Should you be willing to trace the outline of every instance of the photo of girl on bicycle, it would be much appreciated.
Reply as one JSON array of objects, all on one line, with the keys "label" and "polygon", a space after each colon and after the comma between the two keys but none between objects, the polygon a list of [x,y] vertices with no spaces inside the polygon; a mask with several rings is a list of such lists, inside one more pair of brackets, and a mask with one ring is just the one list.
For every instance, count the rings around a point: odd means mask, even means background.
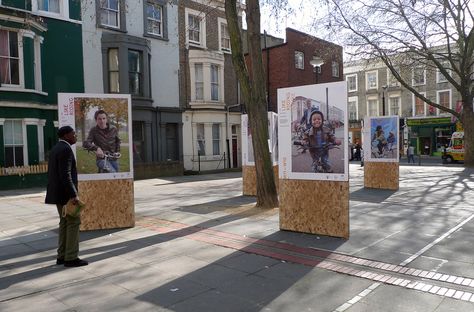
[{"label": "photo of girl on bicycle", "polygon": [[387,116],[385,117],[372,117],[368,119],[370,127],[370,140],[365,140],[366,144],[370,142],[370,146],[366,146],[366,150],[371,152],[369,155],[364,155],[367,157],[367,161],[398,161],[399,153],[399,147],[398,149],[399,140],[398,130],[399,124],[399,120],[398,116]]}]

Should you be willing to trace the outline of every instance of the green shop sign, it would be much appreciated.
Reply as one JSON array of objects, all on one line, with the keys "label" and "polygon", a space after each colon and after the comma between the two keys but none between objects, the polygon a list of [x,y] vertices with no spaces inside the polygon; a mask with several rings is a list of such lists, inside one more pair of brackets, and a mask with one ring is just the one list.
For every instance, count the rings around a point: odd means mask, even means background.
[{"label": "green shop sign", "polygon": [[432,118],[412,119],[407,119],[407,125],[410,126],[417,126],[435,124],[451,124],[451,117],[441,117],[437,118]]}]

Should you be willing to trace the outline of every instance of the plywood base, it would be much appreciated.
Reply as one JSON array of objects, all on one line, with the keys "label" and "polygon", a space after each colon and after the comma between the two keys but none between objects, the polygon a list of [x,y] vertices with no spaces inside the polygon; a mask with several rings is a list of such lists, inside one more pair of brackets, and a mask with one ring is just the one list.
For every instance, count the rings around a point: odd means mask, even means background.
[{"label": "plywood base", "polygon": [[133,227],[135,223],[134,202],[133,183],[133,179],[120,179],[117,180],[79,181],[79,197],[86,205],[81,214],[81,230],[111,229],[116,228]]},{"label": "plywood base", "polygon": [[399,190],[399,162],[364,162],[364,186],[368,188],[395,190]]},{"label": "plywood base", "polygon": [[280,179],[279,183],[280,191],[280,229],[307,233],[349,238],[349,182],[329,181],[319,181],[297,180]]},{"label": "plywood base", "polygon": [[[256,171],[255,166],[243,166],[242,169],[243,192],[243,195],[250,196],[256,196],[257,191],[256,190]],[[279,166],[273,166],[275,181],[277,192],[278,193],[279,188],[278,167]]]}]

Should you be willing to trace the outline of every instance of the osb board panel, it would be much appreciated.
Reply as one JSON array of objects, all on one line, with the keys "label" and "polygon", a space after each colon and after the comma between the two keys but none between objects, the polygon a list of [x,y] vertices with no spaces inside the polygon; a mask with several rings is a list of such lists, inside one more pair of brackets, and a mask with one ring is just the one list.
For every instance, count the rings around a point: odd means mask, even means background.
[{"label": "osb board panel", "polygon": [[298,180],[280,179],[279,183],[280,191],[279,197],[280,205],[280,229],[307,233],[349,238],[349,182],[329,181],[318,181]]},{"label": "osb board panel", "polygon": [[[242,169],[243,192],[243,195],[252,196],[256,196],[256,170],[254,166],[243,166]],[[277,166],[273,166],[275,181],[277,192],[278,193],[279,188],[278,165]]]},{"label": "osb board panel", "polygon": [[134,202],[133,183],[133,179],[121,179],[117,180],[80,181],[79,182],[79,197],[85,203],[85,207],[81,214],[81,230],[111,229],[116,228],[133,227],[135,223]]},{"label": "osb board panel", "polygon": [[364,186],[368,188],[395,190],[399,190],[399,164],[396,162],[364,162]]}]

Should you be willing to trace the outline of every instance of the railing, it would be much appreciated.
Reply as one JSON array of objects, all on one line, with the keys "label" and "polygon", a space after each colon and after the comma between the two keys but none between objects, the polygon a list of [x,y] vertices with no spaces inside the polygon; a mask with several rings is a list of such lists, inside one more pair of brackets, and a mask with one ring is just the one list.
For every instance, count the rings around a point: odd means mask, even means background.
[{"label": "railing", "polygon": [[8,167],[4,168],[0,167],[0,176],[8,176],[15,175],[24,176],[30,174],[34,174],[47,173],[48,169],[48,166],[46,162],[42,164],[26,166],[20,166]]}]

